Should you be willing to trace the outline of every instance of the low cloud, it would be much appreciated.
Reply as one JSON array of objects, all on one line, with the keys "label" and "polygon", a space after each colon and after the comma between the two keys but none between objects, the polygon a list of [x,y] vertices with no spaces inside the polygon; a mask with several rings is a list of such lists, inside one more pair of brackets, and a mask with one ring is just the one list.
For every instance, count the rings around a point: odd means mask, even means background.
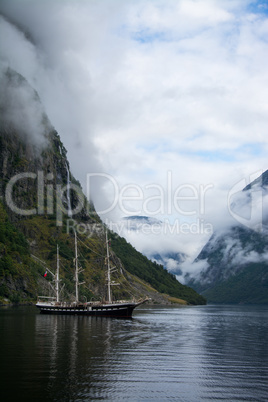
[{"label": "low cloud", "polygon": [[180,267],[182,272],[182,273],[178,279],[179,279],[182,284],[187,283],[190,279],[194,279],[198,281],[200,278],[200,274],[205,271],[209,266],[209,262],[208,264],[207,259],[196,261],[192,261],[192,259],[189,259],[182,263]]},{"label": "low cloud", "polygon": [[0,108],[1,112],[2,128],[8,132],[9,130],[17,132],[24,137],[30,142],[39,147],[44,147],[47,143],[46,135],[52,127],[46,117],[44,109],[37,94],[22,76],[4,65],[0,65],[0,83],[1,87],[0,100]]},{"label": "low cloud", "polygon": [[[114,1],[104,0],[100,2],[76,0],[57,1],[29,0],[1,0],[0,10],[6,18],[1,21],[1,60],[8,66],[22,75],[38,93],[52,124],[59,133],[67,149],[72,171],[87,192],[87,173],[110,174],[117,186],[119,191],[132,184],[142,189],[145,202],[141,204],[128,201],[129,215],[148,215],[163,220],[168,219],[171,224],[176,221],[190,225],[202,221],[218,229],[227,228],[233,219],[228,203],[228,195],[233,186],[254,172],[267,169],[267,131],[268,119],[266,99],[267,65],[267,13],[252,1],[206,1],[172,0],[142,1],[123,0]],[[148,252],[155,248],[183,251],[194,259],[209,237],[207,233],[192,233],[150,237],[129,233],[127,238],[139,249]],[[93,179],[90,193],[98,211],[109,210],[101,215],[103,219],[118,223],[126,214],[115,199],[113,186],[100,176]],[[202,199],[180,201],[181,211],[176,210],[173,200],[177,190],[184,185],[190,185],[199,192],[201,186],[212,186],[205,194],[205,205],[198,203]],[[155,213],[160,204],[145,201],[163,190],[164,212]],[[172,172],[172,204],[170,208],[168,172]]]}]

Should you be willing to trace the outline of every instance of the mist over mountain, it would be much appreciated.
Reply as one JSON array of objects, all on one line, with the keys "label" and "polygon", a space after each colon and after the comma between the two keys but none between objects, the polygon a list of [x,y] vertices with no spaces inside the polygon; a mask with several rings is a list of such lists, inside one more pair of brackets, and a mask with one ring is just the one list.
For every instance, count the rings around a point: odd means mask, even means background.
[{"label": "mist over mountain", "polygon": [[10,68],[5,66],[4,64],[0,64],[0,84],[1,86],[0,101],[1,116],[2,128],[7,131],[11,127],[17,131],[19,131],[21,136],[28,142],[33,144],[36,147],[42,148],[47,145],[46,134],[53,129],[47,117],[44,108],[37,93],[27,82],[25,78]]},{"label": "mist over mountain", "polygon": [[179,253],[173,252],[168,252],[164,253],[156,253],[150,256],[148,256],[152,261],[156,261],[159,264],[163,265],[167,270],[175,275],[179,278],[182,274],[181,265],[187,258],[188,257],[186,254],[178,252]]},{"label": "mist over mountain", "polygon": [[175,243],[174,239],[171,239],[172,234],[174,234],[174,230],[168,223],[153,217],[132,215],[132,216],[125,217],[115,225],[111,226],[114,227],[116,232],[131,240],[138,250],[142,252],[148,258],[152,261],[163,266],[168,271],[180,278],[181,278],[182,272],[180,266],[189,257],[186,253],[179,251],[182,247],[179,243]]},{"label": "mist over mountain", "polygon": [[193,275],[190,274],[186,275],[186,283],[193,287],[207,297],[210,302],[230,303],[268,303],[268,225],[267,216],[268,210],[267,206],[268,194],[268,170],[251,183],[246,186],[241,192],[235,195],[232,205],[232,211],[238,222],[223,231],[216,231],[202,250],[192,265],[199,267],[199,271]]}]

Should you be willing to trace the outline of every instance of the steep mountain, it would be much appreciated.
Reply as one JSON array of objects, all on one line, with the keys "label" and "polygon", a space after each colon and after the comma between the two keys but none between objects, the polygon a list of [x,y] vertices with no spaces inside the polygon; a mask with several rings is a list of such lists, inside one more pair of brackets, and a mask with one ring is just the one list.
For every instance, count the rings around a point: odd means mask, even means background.
[{"label": "steep mountain", "polygon": [[[203,269],[197,278],[192,278],[188,276],[187,281],[188,285],[200,292],[211,302],[226,303],[268,303],[268,237],[267,222],[268,170],[258,178],[244,188],[243,191],[235,196],[232,206],[233,211],[243,217],[248,216],[248,226],[240,224],[234,225],[223,231],[214,233],[197,258],[195,262],[203,265]],[[260,217],[258,221],[254,218],[256,216]]]},{"label": "steep mountain", "polygon": [[[106,229],[94,209],[93,205],[86,200],[79,183],[72,175],[67,157],[67,152],[59,136],[52,126],[43,108],[37,93],[32,89],[25,79],[14,71],[8,69],[1,72],[0,119],[0,188],[1,192],[0,213],[0,297],[2,301],[7,300],[15,302],[33,300],[45,290],[49,291],[52,278],[49,273],[46,279],[43,277],[46,267],[55,272],[57,244],[59,249],[61,263],[60,268],[65,296],[70,298],[73,291],[74,229],[77,234],[81,269],[79,281],[85,281],[85,286],[81,287],[80,296],[87,299],[106,297],[105,238]],[[194,291],[182,285],[159,265],[153,264],[122,239],[111,232],[111,261],[116,268],[114,280],[121,285],[113,288],[114,298],[143,297],[147,294],[155,302],[168,302],[172,300],[186,304],[205,304],[205,299]],[[146,266],[148,280],[142,274],[140,264],[141,259]],[[124,255],[132,255],[132,261],[126,259]],[[134,260],[138,266],[132,265]]]}]

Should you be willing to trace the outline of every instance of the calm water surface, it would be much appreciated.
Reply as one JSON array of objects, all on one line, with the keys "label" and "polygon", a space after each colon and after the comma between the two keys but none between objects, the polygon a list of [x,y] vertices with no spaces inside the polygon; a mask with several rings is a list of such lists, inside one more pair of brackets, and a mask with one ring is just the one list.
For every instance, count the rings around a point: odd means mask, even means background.
[{"label": "calm water surface", "polygon": [[0,394],[3,401],[15,400],[24,401],[76,401],[95,400],[118,401],[122,400],[135,401],[210,401],[220,400],[227,401],[268,401],[268,306],[204,306],[179,308],[175,307],[143,307],[134,312],[133,320],[69,316],[52,316],[40,315],[35,307],[0,308]]}]

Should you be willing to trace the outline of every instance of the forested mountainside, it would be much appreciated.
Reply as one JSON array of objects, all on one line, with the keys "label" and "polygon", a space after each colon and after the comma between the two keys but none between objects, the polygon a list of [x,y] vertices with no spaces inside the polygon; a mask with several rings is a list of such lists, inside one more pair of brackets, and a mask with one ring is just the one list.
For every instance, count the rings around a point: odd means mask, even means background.
[{"label": "forested mountainside", "polygon": [[[32,89],[24,78],[8,68],[1,78],[2,92],[0,98],[1,123],[0,134],[0,186],[1,192],[0,215],[0,295],[2,302],[9,300],[13,302],[34,301],[38,294],[48,291],[52,276],[43,277],[46,267],[55,272],[57,244],[59,246],[60,268],[65,295],[68,298],[73,291],[74,229],[77,233],[81,268],[80,281],[86,283],[80,290],[81,298],[99,300],[106,297],[106,271],[105,260],[106,252],[105,233],[106,229],[94,209],[93,205],[86,200],[79,183],[72,175],[67,157],[67,152],[58,134],[54,129],[45,113],[37,93]],[[113,286],[113,299],[125,299],[148,296],[155,302],[165,303],[175,301],[184,304],[205,304],[205,299],[190,288],[182,285],[162,267],[149,261],[124,240],[113,233],[108,233],[111,240],[110,252],[113,265],[117,268],[114,273],[116,282],[121,286]]]},{"label": "forested mountainside", "polygon": [[[249,212],[247,216],[254,216],[251,208],[259,208],[259,215],[261,219],[257,226],[251,228],[241,224],[234,225],[222,232],[215,232],[209,241],[205,246],[197,258],[196,262],[203,262],[205,268],[201,272],[198,278],[192,278],[188,277],[187,283],[199,292],[201,292],[210,302],[225,303],[268,303],[268,229],[267,220],[268,212],[267,207],[268,185],[268,170],[257,179],[244,188],[235,201],[233,207],[237,211]],[[255,204],[251,203],[254,196],[255,198]]]}]

